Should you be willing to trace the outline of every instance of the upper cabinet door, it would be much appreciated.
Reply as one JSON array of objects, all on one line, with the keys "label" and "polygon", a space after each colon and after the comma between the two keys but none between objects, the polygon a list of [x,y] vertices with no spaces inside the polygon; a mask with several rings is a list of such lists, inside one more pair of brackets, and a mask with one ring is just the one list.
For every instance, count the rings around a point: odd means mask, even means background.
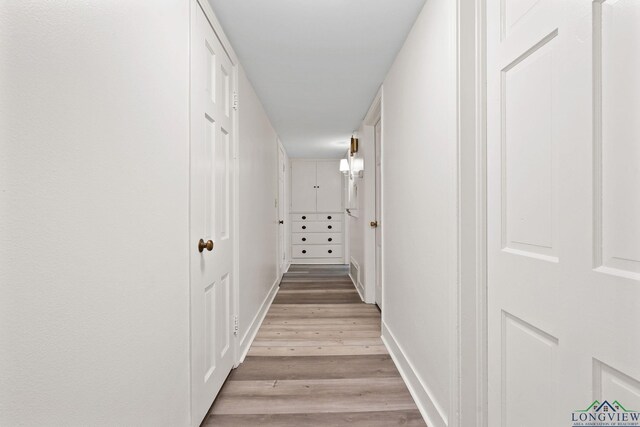
[{"label": "upper cabinet door", "polygon": [[316,161],[294,160],[291,164],[291,212],[316,212]]},{"label": "upper cabinet door", "polygon": [[343,209],[343,176],[339,169],[339,160],[334,161],[317,161],[317,212],[341,212]]}]

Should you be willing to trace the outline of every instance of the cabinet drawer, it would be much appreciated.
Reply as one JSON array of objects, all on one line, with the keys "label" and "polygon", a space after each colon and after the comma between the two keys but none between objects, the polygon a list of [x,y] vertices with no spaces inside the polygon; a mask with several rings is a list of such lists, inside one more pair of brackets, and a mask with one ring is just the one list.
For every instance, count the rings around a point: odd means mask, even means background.
[{"label": "cabinet drawer", "polygon": [[320,214],[316,214],[317,220],[320,221],[342,221],[342,213],[318,213]]},{"label": "cabinet drawer", "polygon": [[293,245],[300,244],[308,245],[311,244],[329,244],[333,245],[342,243],[342,233],[292,233],[292,237],[291,240]]},{"label": "cabinet drawer", "polygon": [[294,222],[310,221],[314,221],[318,220],[318,215],[316,214],[301,213],[297,214],[292,214],[290,219]]},{"label": "cabinet drawer", "polygon": [[292,245],[292,256],[295,258],[331,258],[342,257],[342,245]]},{"label": "cabinet drawer", "polygon": [[292,233],[309,233],[328,232],[326,233],[341,232],[342,230],[342,222],[338,221],[319,221],[315,222],[292,222]]}]

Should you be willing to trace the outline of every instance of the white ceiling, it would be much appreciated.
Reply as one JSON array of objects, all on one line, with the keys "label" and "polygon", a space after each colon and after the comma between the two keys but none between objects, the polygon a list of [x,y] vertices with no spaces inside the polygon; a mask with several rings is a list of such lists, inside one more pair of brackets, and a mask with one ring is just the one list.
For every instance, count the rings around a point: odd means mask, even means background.
[{"label": "white ceiling", "polygon": [[292,157],[338,158],[344,156],[352,131],[357,129],[396,55],[403,43],[425,0],[209,0],[288,153]]}]

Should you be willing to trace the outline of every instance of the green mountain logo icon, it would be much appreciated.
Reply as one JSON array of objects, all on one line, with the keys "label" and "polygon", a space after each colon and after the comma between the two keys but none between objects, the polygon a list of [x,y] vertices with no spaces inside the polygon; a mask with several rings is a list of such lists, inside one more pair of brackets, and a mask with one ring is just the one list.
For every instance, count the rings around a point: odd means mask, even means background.
[{"label": "green mountain logo icon", "polygon": [[624,407],[620,402],[616,400],[612,403],[610,403],[607,401],[600,402],[599,400],[594,400],[587,408],[583,410],[578,410],[574,412],[599,412],[604,407],[610,408],[614,412],[624,412],[628,413],[635,412],[639,412],[637,411],[629,410]]},{"label": "green mountain logo icon", "polygon": [[619,410],[621,410],[624,412],[638,412],[636,411],[628,410],[621,404],[617,400],[613,402],[612,405]]},{"label": "green mountain logo icon", "polygon": [[595,400],[586,408],[587,409],[575,411],[578,412],[589,412],[596,409],[601,405],[599,401],[597,400]]}]

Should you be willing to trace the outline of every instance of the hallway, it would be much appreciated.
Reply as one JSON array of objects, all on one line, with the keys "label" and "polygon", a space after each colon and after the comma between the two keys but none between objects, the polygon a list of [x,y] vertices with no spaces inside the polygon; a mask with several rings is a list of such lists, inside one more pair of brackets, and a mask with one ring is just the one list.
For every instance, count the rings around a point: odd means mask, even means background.
[{"label": "hallway", "polygon": [[0,427],[404,426],[455,427],[574,427],[613,416],[622,420],[608,427],[640,426],[640,120],[640,0],[386,0],[266,1],[262,0],[74,1],[5,0],[0,7]]},{"label": "hallway", "polygon": [[275,425],[280,426],[343,426],[425,426],[424,422],[400,375],[380,338],[380,313],[374,306],[362,303],[344,266],[292,265],[282,280],[279,291],[243,364],[231,373],[204,422],[203,426]]}]

